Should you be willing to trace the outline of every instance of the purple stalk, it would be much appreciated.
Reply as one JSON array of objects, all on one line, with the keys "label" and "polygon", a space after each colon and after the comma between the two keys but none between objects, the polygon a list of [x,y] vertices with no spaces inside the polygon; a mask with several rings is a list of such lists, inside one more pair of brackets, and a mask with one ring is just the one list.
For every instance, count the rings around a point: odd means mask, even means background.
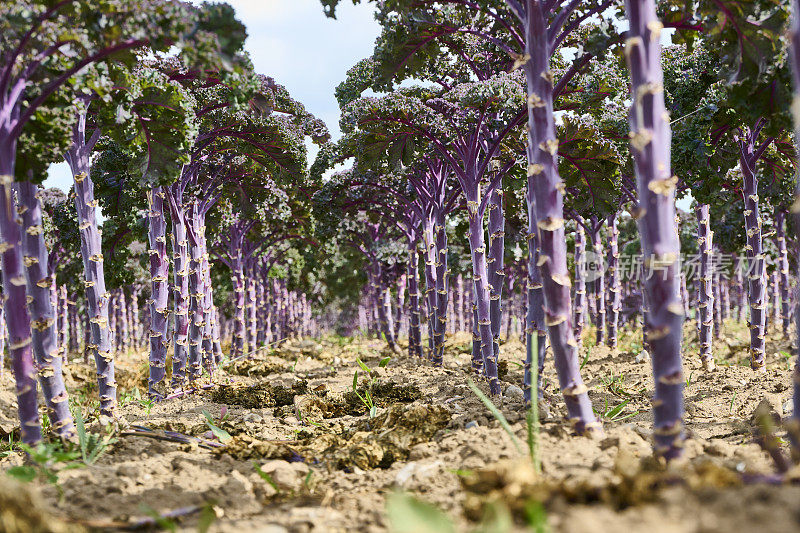
[{"label": "purple stalk", "polygon": [[161,399],[167,394],[166,373],[166,359],[168,343],[168,302],[169,290],[168,286],[169,264],[166,242],[166,224],[164,216],[164,200],[166,195],[161,187],[156,187],[148,191],[148,202],[149,206],[148,221],[148,231],[151,281],[150,320],[150,373],[148,385],[148,390],[151,397]]},{"label": "purple stalk", "polygon": [[587,303],[586,284],[586,258],[585,254],[586,238],[582,219],[578,216],[576,227],[574,256],[575,260],[575,338],[580,346],[582,335],[586,320]]},{"label": "purple stalk", "polygon": [[90,155],[100,132],[95,131],[88,140],[86,136],[86,113],[82,111],[73,129],[73,145],[64,156],[72,171],[74,183],[74,196],[81,240],[81,251],[84,269],[86,296],[88,309],[87,318],[89,322],[91,334],[90,338],[85,338],[85,359],[92,353],[96,363],[101,415],[115,416],[116,404],[116,387],[109,318],[109,294],[106,290],[100,232],[98,228],[95,211],[98,203],[94,196],[94,186],[90,176]]},{"label": "purple stalk", "polygon": [[68,438],[74,435],[74,426],[68,403],[68,397],[63,378],[62,368],[63,356],[59,353],[56,335],[56,316],[50,296],[50,286],[53,278],[47,274],[48,253],[44,240],[41,202],[37,193],[38,186],[30,182],[18,182],[16,186],[22,220],[22,249],[24,258],[27,293],[30,298],[29,309],[30,313],[33,351],[39,378],[53,430],[61,437]]},{"label": "purple stalk", "polygon": [[490,305],[490,318],[491,324],[493,357],[496,362],[499,357],[500,347],[499,343],[502,317],[503,316],[502,299],[505,273],[504,268],[504,240],[505,219],[503,207],[503,192],[502,183],[492,191],[487,207],[489,214],[488,226],[489,238],[487,266],[489,271]]},{"label": "purple stalk", "polygon": [[477,300],[475,294],[475,284],[473,279],[472,285],[471,298],[471,308],[472,344],[472,354],[471,361],[472,367],[476,375],[483,375],[484,371],[484,367],[483,358],[481,350],[481,337],[478,322]]},{"label": "purple stalk", "polygon": [[256,308],[256,282],[251,264],[252,258],[246,267],[245,274],[246,298],[246,310],[247,324],[246,328],[247,350],[252,353],[256,348],[257,325]]},{"label": "purple stalk", "polygon": [[92,336],[93,334],[90,319],[91,315],[86,302],[85,301],[82,309],[84,318],[83,325],[83,348],[84,364],[89,365],[89,359],[92,343]]},{"label": "purple stalk", "polygon": [[655,0],[626,0],[626,10],[631,26],[624,50],[632,79],[631,92],[633,103],[629,115],[631,144],[638,185],[639,209],[637,213],[646,272],[645,287],[648,303],[647,338],[651,351],[655,386],[654,411],[654,451],[668,460],[681,456],[685,434],[682,420],[684,383],[681,360],[681,342],[684,317],[680,293],[680,244],[675,222],[675,188],[677,177],[672,176],[670,150],[671,134],[668,116],[664,104],[660,35],[663,24],[656,18]]},{"label": "purple stalk", "polygon": [[67,289],[65,285],[62,285],[59,289],[59,307],[57,311],[59,318],[59,349],[62,355],[63,365],[68,363],[69,344],[71,340],[69,336],[68,308]]},{"label": "purple stalk", "polygon": [[609,283],[610,315],[608,318],[608,344],[610,348],[616,350],[618,346],[618,333],[619,319],[622,303],[621,296],[621,286],[618,268],[619,260],[619,252],[618,243],[619,233],[616,213],[608,217],[608,225],[610,229],[610,236],[607,267],[609,276]]},{"label": "purple stalk", "polygon": [[[478,207],[479,203],[477,197],[467,195],[467,201],[469,220],[469,239],[470,249],[473,266],[473,278],[476,307],[476,324],[480,342],[480,353],[484,375],[488,379],[490,394],[495,395],[502,393],[497,372],[497,360],[494,355],[490,313],[490,290],[486,255],[485,232],[483,220],[485,213]],[[476,352],[473,348],[473,357]]]},{"label": "purple stalk", "polygon": [[[596,344],[599,345],[605,343],[606,313],[605,269],[603,264],[598,264],[594,266],[598,268],[597,275],[594,279],[592,286],[596,312],[595,316],[596,336]],[[595,262],[601,263],[604,257],[604,252],[600,234],[602,224],[598,222],[594,216],[592,219],[592,230],[590,233]]]},{"label": "purple stalk", "polygon": [[214,305],[212,312],[213,312],[214,322],[212,326],[213,332],[213,347],[214,361],[217,366],[221,363],[223,355],[221,344],[222,335],[221,334],[221,321],[219,316],[218,309]]},{"label": "purple stalk", "polygon": [[117,318],[118,312],[116,290],[111,290],[109,298],[109,328],[112,351],[117,353]]},{"label": "purple stalk", "polygon": [[428,359],[433,361],[437,350],[436,342],[437,338],[436,334],[438,318],[436,283],[436,266],[437,260],[435,230],[435,220],[427,215],[422,222],[424,249],[425,247],[425,266],[424,270],[425,274],[425,296],[427,307],[428,340],[429,348]]},{"label": "purple stalk", "polygon": [[713,324],[714,338],[718,339],[722,328],[721,323],[721,311],[720,282],[720,274],[718,271],[714,271],[712,275],[713,281],[711,285],[713,294]]},{"label": "purple stalk", "polygon": [[[406,316],[404,312],[405,304],[405,295],[407,283],[407,274],[404,273],[397,277],[396,286],[397,296],[395,306],[394,320],[395,322],[395,329],[398,339],[403,327]],[[307,302],[305,294],[301,294],[301,307],[304,318]],[[304,335],[307,327],[304,323],[303,330]]]},{"label": "purple stalk", "polygon": [[[51,262],[48,256],[48,268],[47,279],[49,283],[48,291],[53,315],[53,324],[57,356],[61,359],[63,365],[64,355],[63,344],[60,338],[61,333],[59,320],[59,288],[57,284],[57,280],[55,271],[55,267]],[[23,245],[25,245],[26,238],[23,236]],[[20,208],[23,208],[20,201]],[[19,190],[19,186],[16,188]]]},{"label": "purple stalk", "polygon": [[782,331],[784,339],[789,337],[790,307],[790,294],[789,265],[785,234],[785,212],[779,211],[776,216],[776,235],[777,245],[779,252],[779,260],[778,264],[780,279],[780,298],[782,306],[781,316],[782,320]]},{"label": "purple stalk", "polygon": [[729,318],[730,314],[730,297],[729,292],[730,284],[730,280],[726,278],[724,282],[721,285],[722,306],[722,310],[721,317],[723,321]]},{"label": "purple stalk", "polygon": [[700,356],[705,371],[714,371],[715,365],[712,349],[712,338],[713,322],[711,314],[714,304],[714,297],[712,286],[713,265],[712,260],[713,247],[712,243],[713,235],[710,226],[709,204],[703,204],[696,207],[696,214],[698,222],[698,250],[700,254],[700,267],[698,317],[699,326]]},{"label": "purple stalk", "polygon": [[67,305],[69,334],[68,353],[76,353],[79,351],[78,336],[78,328],[77,305],[75,301],[75,294],[72,297],[67,299]]},{"label": "purple stalk", "polygon": [[205,215],[203,214],[200,220],[201,223],[197,231],[199,237],[201,257],[200,258],[200,263],[202,295],[202,346],[201,355],[204,366],[210,377],[214,369],[221,358],[221,349],[219,353],[219,358],[215,358],[215,332],[214,325],[215,321],[213,299],[213,294],[211,284],[209,257],[205,235]]},{"label": "purple stalk", "polygon": [[245,324],[245,303],[244,280],[243,268],[241,255],[234,258],[232,266],[233,274],[233,281],[235,306],[233,339],[232,346],[232,358],[244,354]]},{"label": "purple stalk", "polygon": [[381,324],[381,328],[385,338],[391,349],[395,351],[395,342],[393,318],[391,310],[391,295],[388,287],[380,287],[379,285],[377,300],[379,319]]},{"label": "purple stalk", "polygon": [[[201,251],[200,244],[192,230],[189,244],[190,262],[188,266],[188,292],[189,296],[188,343],[188,370],[189,380],[192,382],[200,378],[202,374],[202,354],[201,356],[203,317],[202,302],[203,294],[202,290]],[[194,218],[192,215],[192,229],[195,225]]]},{"label": "purple stalk", "polygon": [[408,272],[408,287],[410,307],[409,312],[409,356],[422,358],[423,354],[421,342],[420,321],[421,317],[420,308],[420,301],[418,270],[418,254],[416,248],[416,242],[409,243],[409,258],[407,266]]},{"label": "purple stalk", "polygon": [[564,396],[569,418],[578,434],[602,433],[602,427],[594,415],[588,395],[588,389],[581,378],[578,357],[578,347],[573,331],[570,289],[571,283],[568,269],[563,207],[563,182],[558,174],[557,161],[558,142],[553,111],[553,74],[550,68],[551,52],[547,20],[548,15],[539,1],[527,0],[526,16],[523,22],[525,33],[525,55],[529,57],[523,68],[527,82],[528,106],[528,178],[526,200],[529,219],[536,221],[536,230],[539,234],[540,252],[539,264],[542,276],[545,305],[545,319],[561,390]]},{"label": "purple stalk", "polygon": [[119,343],[118,341],[119,350],[125,353],[130,347],[130,336],[127,312],[127,302],[124,287],[120,287],[118,291],[118,310],[119,314],[118,327],[119,331],[118,336]]},{"label": "purple stalk", "polygon": [[750,344],[751,368],[758,372],[766,372],[765,358],[766,306],[767,302],[765,288],[766,274],[759,207],[758,188],[758,178],[755,171],[755,162],[753,158],[755,150],[755,136],[752,129],[745,128],[744,134],[740,140],[740,164],[744,180],[743,193],[745,205],[745,225],[747,237],[746,251],[750,262],[748,273],[748,299],[750,310]]},{"label": "purple stalk", "polygon": [[447,322],[447,316],[449,289],[449,275],[447,253],[447,237],[445,227],[444,213],[438,208],[435,229],[435,247],[436,291],[435,295],[436,307],[435,319],[433,323],[436,329],[434,333],[434,351],[432,361],[435,366],[441,366],[443,362],[444,339]]},{"label": "purple stalk", "polygon": [[465,330],[465,294],[463,278],[462,274],[458,274],[456,281],[456,298],[455,309],[456,331],[460,332]]},{"label": "purple stalk", "polygon": [[256,294],[257,304],[256,309],[257,326],[256,328],[257,332],[256,343],[260,346],[265,346],[268,342],[266,335],[266,319],[267,309],[265,293],[265,283],[261,273],[260,263],[253,268],[253,274],[256,284]]},{"label": "purple stalk", "polygon": [[26,303],[26,281],[23,269],[23,255],[20,226],[16,217],[17,213],[12,190],[14,168],[15,142],[4,138],[0,145],[0,183],[3,187],[0,191],[0,237],[2,237],[2,270],[5,317],[8,330],[9,342],[8,348],[16,384],[16,392],[22,442],[31,445],[41,442],[41,429],[38,415],[36,374],[31,345],[31,322]]},{"label": "purple stalk", "polygon": [[781,327],[781,299],[780,278],[780,274],[777,269],[772,271],[772,290],[773,302],[772,304],[774,329],[777,329]]},{"label": "purple stalk", "polygon": [[[532,388],[536,385],[539,398],[542,398],[541,376],[543,371],[546,352],[546,333],[544,303],[544,295],[541,274],[538,266],[539,250],[538,233],[532,220],[529,220],[528,235],[529,257],[527,263],[527,308],[525,334],[526,342],[526,358],[524,364],[524,401],[526,405],[530,403],[532,398]],[[533,364],[538,368],[538,384],[532,384],[532,372]],[[537,341],[536,350],[533,349],[533,338],[535,334]]]},{"label": "purple stalk", "polygon": [[174,320],[173,341],[174,349],[172,361],[172,380],[170,384],[174,387],[181,386],[185,383],[188,360],[189,310],[189,259],[186,214],[183,204],[183,192],[179,184],[175,184],[166,190],[170,212],[172,249],[173,253],[173,308]]}]

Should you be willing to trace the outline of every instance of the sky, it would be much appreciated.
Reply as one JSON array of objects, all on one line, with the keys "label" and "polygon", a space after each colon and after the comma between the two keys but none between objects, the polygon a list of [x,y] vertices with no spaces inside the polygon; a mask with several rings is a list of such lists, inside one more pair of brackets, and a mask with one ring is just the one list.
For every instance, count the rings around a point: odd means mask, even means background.
[{"label": "sky", "polygon": [[[258,73],[270,76],[287,88],[292,96],[304,104],[307,109],[327,124],[335,140],[339,138],[339,108],[334,96],[335,87],[345,78],[347,70],[359,60],[372,54],[374,42],[380,31],[380,27],[373,17],[373,7],[369,5],[354,6],[349,2],[343,2],[337,9],[337,20],[325,17],[320,0],[227,0],[237,12],[237,17],[247,26],[248,36],[245,46]],[[72,184],[70,169],[64,162],[51,166],[46,186],[58,187],[68,192]],[[311,162],[315,154],[309,153]]]}]

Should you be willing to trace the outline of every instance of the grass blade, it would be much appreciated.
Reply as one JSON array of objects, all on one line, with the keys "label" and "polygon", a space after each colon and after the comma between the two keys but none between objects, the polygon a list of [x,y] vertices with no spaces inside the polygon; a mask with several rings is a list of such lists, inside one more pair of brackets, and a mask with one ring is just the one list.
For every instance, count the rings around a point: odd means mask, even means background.
[{"label": "grass blade", "polygon": [[478,397],[497,420],[510,437],[517,451],[522,453],[522,449],[518,440],[506,418],[488,397],[484,395],[471,379],[467,382],[470,388]]}]

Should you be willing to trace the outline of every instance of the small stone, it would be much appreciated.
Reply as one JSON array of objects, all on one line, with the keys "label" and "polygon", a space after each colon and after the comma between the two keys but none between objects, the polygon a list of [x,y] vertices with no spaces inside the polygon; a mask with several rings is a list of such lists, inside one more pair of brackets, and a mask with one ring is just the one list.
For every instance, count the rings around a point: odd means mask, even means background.
[{"label": "small stone", "polygon": [[303,481],[308,472],[308,466],[302,463],[291,463],[287,461],[279,460],[269,460],[264,463],[261,468],[264,473],[268,474],[277,487],[283,491],[293,491],[298,489]]},{"label": "small stone", "polygon": [[506,397],[511,398],[522,398],[524,394],[523,389],[515,385],[509,385],[506,389],[505,393]]},{"label": "small stone", "polygon": [[782,405],[782,407],[784,415],[792,414],[793,410],[793,400],[790,399],[785,401]]},{"label": "small stone", "polygon": [[470,429],[474,427],[478,427],[478,422],[474,420],[466,423],[464,427],[466,428],[464,429]]},{"label": "small stone", "polygon": [[247,423],[256,424],[263,422],[263,417],[257,414],[253,413],[248,413],[243,416],[243,420]]},{"label": "small stone", "polygon": [[421,464],[417,462],[411,462],[405,465],[395,476],[395,484],[401,487],[406,488],[410,486],[414,480],[418,484],[422,483],[433,474],[437,472],[442,463],[439,461],[427,464]]},{"label": "small stone", "polygon": [[635,358],[636,363],[641,363],[650,361],[650,357],[649,353],[645,350],[642,350]]}]

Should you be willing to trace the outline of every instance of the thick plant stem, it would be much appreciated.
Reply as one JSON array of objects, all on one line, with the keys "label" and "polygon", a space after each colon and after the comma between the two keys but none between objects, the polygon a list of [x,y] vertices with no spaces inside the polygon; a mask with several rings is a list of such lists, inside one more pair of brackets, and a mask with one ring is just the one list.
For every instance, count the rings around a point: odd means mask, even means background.
[{"label": "thick plant stem", "polygon": [[69,332],[68,333],[69,338],[68,347],[68,352],[73,354],[79,352],[78,333],[78,327],[77,304],[75,300],[75,296],[74,294],[67,299],[68,327]]},{"label": "thick plant stem", "polygon": [[502,300],[505,277],[504,266],[504,241],[505,219],[503,207],[503,191],[500,184],[492,193],[487,206],[488,212],[488,228],[489,236],[487,265],[489,276],[490,300],[490,318],[491,324],[493,357],[495,361],[499,360],[500,334],[503,312]]},{"label": "thick plant stem", "polygon": [[654,451],[667,460],[681,456],[685,434],[683,423],[683,377],[681,355],[682,324],[684,320],[683,305],[680,299],[680,243],[675,222],[675,187],[678,179],[671,172],[671,134],[668,116],[664,104],[660,35],[663,24],[656,18],[655,0],[626,0],[626,10],[630,25],[625,51],[631,77],[632,106],[629,115],[631,148],[638,184],[639,208],[635,214],[639,224],[646,276],[644,287],[647,299],[647,340],[651,351],[655,386],[654,409]]},{"label": "thick plant stem", "polygon": [[247,337],[247,348],[248,352],[254,352],[256,349],[257,327],[257,320],[256,311],[257,307],[256,296],[256,282],[254,270],[252,266],[253,261],[252,258],[247,262],[246,269],[246,276],[245,280],[246,290],[246,305],[247,327],[246,335]]},{"label": "thick plant stem", "polygon": [[37,402],[37,393],[36,370],[32,351],[31,322],[26,303],[26,279],[23,270],[23,254],[20,223],[16,217],[16,208],[13,195],[13,171],[14,143],[0,139],[0,230],[0,237],[2,237],[2,261],[4,308],[8,335],[8,349],[16,386],[17,405],[21,431],[21,441],[29,446],[40,442],[42,437]]},{"label": "thick plant stem", "polygon": [[264,280],[261,276],[259,265],[256,265],[253,270],[253,274],[256,282],[256,292],[257,306],[256,310],[257,324],[257,333],[256,342],[259,347],[265,346],[268,342],[266,335],[266,315],[267,309],[265,293],[265,284]]},{"label": "thick plant stem", "polygon": [[780,279],[781,321],[782,333],[784,338],[789,338],[790,320],[790,310],[791,304],[790,293],[789,264],[785,233],[785,212],[779,211],[776,216],[776,237],[779,254],[778,264]]},{"label": "thick plant stem", "polygon": [[744,180],[743,194],[745,205],[745,225],[747,237],[746,249],[750,263],[748,270],[748,301],[750,309],[750,346],[751,368],[758,372],[766,372],[765,357],[766,305],[766,292],[765,288],[766,274],[761,225],[762,226],[759,210],[758,181],[755,171],[750,165],[750,157],[755,149],[755,140],[752,131],[747,131],[740,143],[740,164]]},{"label": "thick plant stem", "polygon": [[149,357],[150,373],[148,384],[148,392],[152,398],[163,398],[167,393],[166,374],[166,358],[169,342],[167,338],[168,332],[168,295],[169,291],[168,286],[169,263],[166,242],[166,222],[164,216],[164,205],[165,193],[161,187],[157,187],[148,191],[148,237],[149,243],[151,286],[150,315],[150,353]]},{"label": "thick plant stem", "polygon": [[114,417],[116,408],[116,387],[109,318],[109,294],[106,290],[101,242],[95,211],[98,203],[94,196],[94,185],[90,177],[90,156],[97,136],[96,131],[88,141],[86,137],[86,116],[85,112],[79,116],[78,121],[73,128],[73,144],[65,156],[73,174],[74,186],[74,198],[78,218],[84,273],[84,284],[86,291],[91,338],[85,340],[85,356],[94,355],[96,365],[101,414]]},{"label": "thick plant stem", "polygon": [[29,182],[21,182],[16,184],[22,221],[22,247],[31,322],[32,343],[39,381],[41,385],[53,431],[62,438],[70,438],[74,433],[74,426],[68,403],[68,397],[63,378],[62,367],[63,357],[59,352],[56,334],[56,316],[50,296],[50,286],[53,278],[47,274],[48,254],[44,240],[41,202],[37,193],[38,186]]},{"label": "thick plant stem", "polygon": [[437,338],[436,334],[437,330],[438,316],[436,287],[437,283],[436,274],[436,264],[437,260],[435,230],[435,222],[433,218],[429,217],[425,217],[422,224],[424,249],[425,297],[427,313],[429,360],[433,361],[437,350],[436,342]]},{"label": "thick plant stem", "polygon": [[595,417],[588,395],[588,389],[581,378],[578,357],[578,347],[573,331],[570,289],[571,283],[568,269],[563,207],[563,183],[558,172],[557,164],[558,142],[553,111],[553,74],[550,69],[551,45],[544,6],[536,0],[527,0],[526,17],[524,21],[525,35],[525,53],[529,58],[523,67],[527,82],[528,106],[528,178],[526,198],[529,218],[535,220],[540,242],[540,263],[545,303],[545,321],[559,379],[559,384],[566,403],[569,419],[578,434],[602,434],[602,427]]},{"label": "thick plant stem", "polygon": [[772,271],[772,294],[773,298],[772,311],[773,309],[772,317],[775,330],[779,329],[781,326],[781,300],[780,277],[779,271],[777,269]]},{"label": "thick plant stem", "polygon": [[484,369],[483,358],[481,350],[481,337],[478,322],[477,300],[475,294],[475,285],[473,281],[472,285],[471,298],[471,307],[472,345],[471,360],[472,368],[476,375],[483,375]]},{"label": "thick plant stem", "polygon": [[619,252],[618,243],[619,233],[616,213],[608,217],[607,221],[610,231],[609,249],[607,261],[607,267],[609,279],[610,317],[608,315],[608,345],[611,349],[616,350],[618,346],[618,335],[619,319],[622,303],[621,296],[621,286],[619,270]]},{"label": "thick plant stem", "polygon": [[439,211],[437,215],[435,228],[435,247],[436,289],[436,312],[433,324],[436,328],[434,336],[434,352],[432,361],[435,366],[441,366],[443,362],[443,355],[445,332],[448,319],[447,315],[449,291],[449,275],[447,251],[447,238],[443,213]]},{"label": "thick plant stem", "polygon": [[183,385],[186,380],[186,372],[188,356],[189,314],[189,267],[188,246],[186,226],[186,214],[182,199],[182,191],[174,184],[172,190],[167,190],[170,208],[170,218],[172,229],[173,273],[173,307],[174,319],[173,342],[174,348],[172,364],[172,387]]},{"label": "thick plant stem", "polygon": [[595,262],[594,267],[597,273],[593,276],[592,287],[592,296],[593,306],[595,310],[594,315],[594,321],[596,329],[595,345],[605,344],[606,314],[605,268],[603,254],[604,252],[600,234],[600,230],[596,220],[592,219],[595,228],[590,234],[591,238],[593,257]]},{"label": "thick plant stem", "polygon": [[[476,303],[476,324],[480,342],[480,353],[484,374],[489,383],[489,387],[491,395],[499,395],[501,391],[497,368],[497,360],[494,355],[490,314],[490,298],[484,234],[483,213],[479,213],[477,207],[468,207],[469,213],[469,241],[473,267],[474,292]],[[468,206],[478,206],[477,200],[468,199]]]},{"label": "thick plant stem", "polygon": [[[524,364],[524,384],[523,389],[525,405],[531,404],[532,396],[532,387],[537,386],[538,398],[542,398],[541,378],[544,365],[546,350],[546,336],[544,306],[544,297],[540,273],[537,264],[539,256],[538,234],[535,226],[529,223],[527,239],[528,239],[529,253],[527,264],[527,306],[525,336],[526,344],[526,358]],[[539,383],[532,383],[532,369],[534,364],[538,370],[536,374]],[[536,348],[534,351],[534,335],[536,339]]]},{"label": "thick plant stem", "polygon": [[409,355],[412,357],[423,357],[421,342],[420,321],[420,300],[418,272],[418,254],[416,248],[416,242],[409,243],[409,258],[407,266],[408,273],[409,311]]},{"label": "thick plant stem", "polygon": [[63,364],[67,365],[68,361],[69,347],[71,340],[69,334],[69,319],[68,306],[67,289],[65,285],[61,285],[59,289],[59,308],[57,312],[59,316],[59,325],[60,329],[59,338],[59,348],[62,354]]},{"label": "thick plant stem", "polygon": [[127,302],[124,287],[120,287],[118,290],[118,306],[119,318],[118,322],[119,326],[119,332],[117,337],[118,341],[118,350],[124,353],[130,348],[130,343],[129,326],[127,312]]},{"label": "thick plant stem", "polygon": [[597,274],[593,276],[593,299],[595,303],[596,346],[605,343],[606,318],[606,301],[605,278],[605,269],[603,264],[604,252],[600,232],[601,225],[593,216],[592,221],[593,229],[590,234],[594,256],[595,266]]},{"label": "thick plant stem", "polygon": [[216,326],[216,315],[214,311],[213,294],[213,289],[211,285],[211,279],[209,257],[205,232],[205,214],[201,213],[197,218],[197,226],[195,230],[200,244],[200,261],[202,292],[202,343],[201,358],[210,377],[214,369],[221,359],[221,350],[215,353],[215,342],[218,342]]},{"label": "thick plant stem", "polygon": [[235,303],[234,324],[232,351],[232,356],[235,357],[244,354],[245,324],[245,302],[244,279],[243,267],[241,258],[237,257],[234,261],[233,268],[233,276],[234,298]]},{"label": "thick plant stem", "polygon": [[394,315],[391,306],[391,289],[387,286],[380,289],[380,314],[385,336],[390,347],[395,351],[395,340],[396,342],[395,332]]},{"label": "thick plant stem", "polygon": [[698,224],[698,249],[700,256],[698,322],[699,322],[700,358],[704,369],[708,371],[714,370],[715,364],[712,349],[713,338],[712,331],[713,327],[712,310],[714,306],[714,296],[712,288],[713,272],[713,233],[710,227],[709,205],[703,204],[696,207],[696,213]]},{"label": "thick plant stem", "polygon": [[718,271],[714,271],[712,275],[713,282],[711,284],[713,296],[713,326],[714,338],[718,340],[721,329],[721,308],[720,285],[720,274]]},{"label": "thick plant stem", "polygon": [[456,294],[455,309],[456,331],[459,332],[465,331],[465,295],[463,277],[461,273],[456,278]]},{"label": "thick plant stem", "polygon": [[574,257],[575,261],[575,288],[574,292],[575,304],[575,338],[580,346],[584,327],[586,320],[586,310],[587,306],[586,297],[586,264],[585,247],[586,243],[585,232],[582,224],[582,220],[579,216],[576,225]]},{"label": "thick plant stem", "polygon": [[202,374],[202,357],[201,353],[202,343],[202,309],[201,270],[200,261],[201,253],[199,244],[194,236],[194,232],[190,232],[189,254],[188,277],[189,309],[188,334],[188,371],[190,380],[194,381],[200,378]]}]

